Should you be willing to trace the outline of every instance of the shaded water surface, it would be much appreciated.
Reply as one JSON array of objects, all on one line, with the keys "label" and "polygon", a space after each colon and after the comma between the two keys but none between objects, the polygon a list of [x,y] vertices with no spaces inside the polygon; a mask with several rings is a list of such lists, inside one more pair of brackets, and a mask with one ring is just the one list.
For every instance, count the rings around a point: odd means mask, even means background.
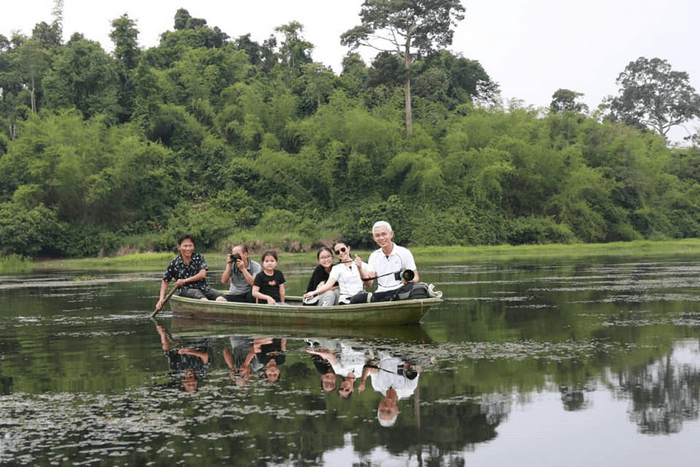
[{"label": "shaded water surface", "polygon": [[[425,466],[694,465],[700,453],[698,414],[700,410],[700,309],[695,258],[673,258],[643,262],[606,261],[478,264],[421,268],[421,277],[444,292],[445,302],[430,311],[421,327],[336,329],[252,328],[220,322],[195,321],[176,317],[166,310],[153,321],[149,316],[157,297],[159,272],[141,275],[54,273],[0,277],[0,465],[406,465]],[[289,294],[300,294],[310,271],[285,268]]]}]

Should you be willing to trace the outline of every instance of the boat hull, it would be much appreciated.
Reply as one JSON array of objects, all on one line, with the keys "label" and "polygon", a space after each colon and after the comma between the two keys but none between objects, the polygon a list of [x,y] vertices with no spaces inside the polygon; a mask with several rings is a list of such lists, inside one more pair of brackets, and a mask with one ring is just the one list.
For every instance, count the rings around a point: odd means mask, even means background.
[{"label": "boat hull", "polygon": [[419,323],[429,308],[441,302],[440,298],[436,297],[421,299],[342,305],[326,307],[302,305],[301,297],[287,297],[287,305],[252,304],[248,303],[207,301],[177,296],[170,298],[170,305],[173,312],[178,315],[200,318],[223,318],[244,323],[284,325],[309,325],[318,326],[325,325],[376,326],[410,324]]}]

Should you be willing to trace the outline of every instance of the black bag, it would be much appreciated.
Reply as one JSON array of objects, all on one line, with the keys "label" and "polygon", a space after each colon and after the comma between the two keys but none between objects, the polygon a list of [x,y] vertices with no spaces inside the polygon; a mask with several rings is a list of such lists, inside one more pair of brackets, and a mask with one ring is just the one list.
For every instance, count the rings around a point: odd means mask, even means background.
[{"label": "black bag", "polygon": [[392,300],[420,299],[427,298],[429,297],[429,288],[427,284],[422,282],[415,283],[411,282],[403,285],[398,289]]}]

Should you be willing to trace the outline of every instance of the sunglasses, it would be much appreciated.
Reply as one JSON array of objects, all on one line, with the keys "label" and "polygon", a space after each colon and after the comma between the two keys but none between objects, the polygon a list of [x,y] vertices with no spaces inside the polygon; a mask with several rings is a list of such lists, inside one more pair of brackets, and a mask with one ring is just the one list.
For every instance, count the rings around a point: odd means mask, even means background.
[{"label": "sunglasses", "polygon": [[339,253],[343,253],[347,250],[346,249],[345,247],[341,247],[339,250],[334,250],[336,255],[341,254]]}]

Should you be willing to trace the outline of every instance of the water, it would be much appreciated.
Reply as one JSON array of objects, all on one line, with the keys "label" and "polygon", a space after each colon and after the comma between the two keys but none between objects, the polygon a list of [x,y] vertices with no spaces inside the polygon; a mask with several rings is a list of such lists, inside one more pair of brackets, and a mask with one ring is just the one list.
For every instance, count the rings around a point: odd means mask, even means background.
[{"label": "water", "polygon": [[[445,303],[431,310],[421,327],[341,330],[255,328],[183,319],[163,310],[155,321],[149,318],[157,297],[159,272],[136,275],[69,272],[0,277],[0,465],[208,465],[439,466],[486,465],[492,466],[695,465],[700,449],[696,441],[700,433],[700,309],[695,258],[672,258],[651,261],[521,262],[421,268],[421,277],[445,293]],[[290,294],[299,294],[311,271],[285,268]],[[252,358],[249,373],[240,365],[248,355]],[[339,389],[353,388],[350,398],[342,398]],[[232,371],[225,356],[229,351],[235,360]],[[343,377],[353,367],[357,378]]]}]

